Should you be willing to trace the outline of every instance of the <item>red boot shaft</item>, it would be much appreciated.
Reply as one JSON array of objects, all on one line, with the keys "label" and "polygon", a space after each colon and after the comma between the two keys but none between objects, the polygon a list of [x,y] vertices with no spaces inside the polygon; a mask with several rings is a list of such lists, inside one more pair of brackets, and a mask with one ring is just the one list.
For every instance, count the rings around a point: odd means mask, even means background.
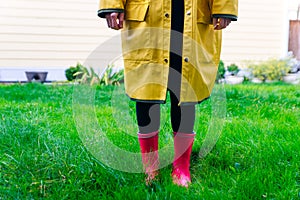
[{"label": "red boot shaft", "polygon": [[191,183],[191,179],[190,172],[189,167],[190,169],[190,160],[192,149],[193,144],[195,136],[195,134],[179,133],[174,133],[174,153],[173,170],[172,174],[173,180],[174,183],[180,186],[188,187],[188,184]]},{"label": "red boot shaft", "polygon": [[159,167],[158,145],[158,132],[151,132],[153,133],[144,134],[140,134],[139,132],[138,136],[140,147],[142,155],[142,161],[146,176],[147,174],[146,180],[147,184],[153,180],[158,173],[157,171]]}]

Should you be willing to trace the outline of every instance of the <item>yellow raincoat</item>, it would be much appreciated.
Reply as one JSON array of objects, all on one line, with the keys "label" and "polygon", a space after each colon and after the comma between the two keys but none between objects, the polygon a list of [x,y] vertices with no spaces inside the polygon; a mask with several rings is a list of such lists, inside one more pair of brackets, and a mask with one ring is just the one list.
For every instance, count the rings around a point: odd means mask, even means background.
[{"label": "yellow raincoat", "polygon": [[[100,0],[100,8],[98,12],[99,17],[105,17],[105,14],[111,12],[125,12],[125,22],[122,31],[122,47],[124,60],[125,74],[125,86],[127,95],[132,99],[143,101],[151,101],[164,102],[166,97],[169,69],[171,23],[171,0]],[[182,76],[180,92],[180,103],[195,103],[200,102],[210,96],[215,80],[220,58],[221,44],[221,31],[215,31],[212,22],[212,17],[228,17],[234,20],[237,20],[238,0],[184,0],[185,8],[182,57]]]}]

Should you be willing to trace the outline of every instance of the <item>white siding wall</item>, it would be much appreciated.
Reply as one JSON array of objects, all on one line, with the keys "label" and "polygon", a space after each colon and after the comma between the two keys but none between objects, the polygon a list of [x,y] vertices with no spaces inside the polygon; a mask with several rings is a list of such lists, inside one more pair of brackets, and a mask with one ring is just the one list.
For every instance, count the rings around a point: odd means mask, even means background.
[{"label": "white siding wall", "polygon": [[[98,0],[0,0],[0,69],[0,80],[21,80],[25,79],[24,70],[34,70],[53,71],[54,75],[48,74],[52,80],[60,80],[64,79],[64,69],[79,62],[83,62],[97,46],[110,37],[118,32],[107,29],[104,20],[100,20],[97,16],[98,4]],[[16,73],[15,77],[9,75],[8,72],[14,70]],[[99,56],[105,58],[105,52]]]},{"label": "white siding wall", "polygon": [[300,19],[300,13],[299,11],[299,15],[297,14],[298,12],[298,8],[299,10],[300,11],[300,0],[289,0],[289,6],[288,4],[289,14],[289,19],[292,20],[297,20],[297,16],[299,21]]},{"label": "white siding wall", "polygon": [[239,18],[237,22],[233,22],[228,29],[224,30],[223,39],[223,48],[221,57],[226,64],[237,63],[242,65],[243,61],[265,60],[271,57],[281,57],[287,55],[289,23],[288,18],[288,0],[239,0]]}]

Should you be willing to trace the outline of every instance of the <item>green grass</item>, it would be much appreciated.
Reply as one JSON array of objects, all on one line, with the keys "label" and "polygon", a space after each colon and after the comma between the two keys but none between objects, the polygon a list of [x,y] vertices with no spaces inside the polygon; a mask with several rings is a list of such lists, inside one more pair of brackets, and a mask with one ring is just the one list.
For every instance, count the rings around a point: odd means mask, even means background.
[{"label": "green grass", "polygon": [[[89,130],[95,126],[84,122],[89,122],[89,115],[86,119],[78,117],[77,110],[84,109],[73,105],[73,100],[81,96],[73,96],[75,86],[29,84],[21,85],[0,85],[0,199],[159,199],[300,199],[300,86],[279,83],[275,84],[247,84],[231,86],[225,85],[227,110],[222,134],[212,151],[204,159],[198,156],[203,141],[207,132],[213,109],[211,100],[206,101],[198,106],[196,129],[197,134],[191,164],[192,184],[189,189],[181,188],[173,185],[170,178],[171,164],[160,170],[160,178],[151,187],[145,186],[143,174],[118,171],[109,167],[95,158],[86,147],[81,139],[80,134],[84,127]],[[112,92],[119,89],[112,87],[97,87],[95,99],[85,103],[95,105],[92,110],[96,115],[99,128],[119,148],[133,152],[139,152],[137,138],[133,137],[136,133],[137,129],[134,123],[134,104],[111,96]],[[160,147],[164,148],[172,141],[167,104],[162,107],[162,126],[160,136]],[[117,105],[119,110],[115,111],[110,104]],[[130,122],[122,121],[123,117]],[[80,121],[82,126],[77,126]]]}]

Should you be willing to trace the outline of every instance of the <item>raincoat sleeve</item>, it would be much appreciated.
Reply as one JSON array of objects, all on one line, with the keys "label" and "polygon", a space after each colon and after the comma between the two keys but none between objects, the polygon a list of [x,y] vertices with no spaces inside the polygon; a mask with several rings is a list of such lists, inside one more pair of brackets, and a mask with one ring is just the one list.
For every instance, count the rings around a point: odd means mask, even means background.
[{"label": "raincoat sleeve", "polygon": [[212,12],[212,16],[215,18],[229,18],[233,21],[237,21],[238,15],[238,0],[215,0],[213,1]]},{"label": "raincoat sleeve", "polygon": [[124,8],[125,6],[126,0],[100,0],[99,8],[98,12],[98,16],[102,18],[105,18],[105,15],[108,13],[117,12],[121,13],[124,12]]}]

